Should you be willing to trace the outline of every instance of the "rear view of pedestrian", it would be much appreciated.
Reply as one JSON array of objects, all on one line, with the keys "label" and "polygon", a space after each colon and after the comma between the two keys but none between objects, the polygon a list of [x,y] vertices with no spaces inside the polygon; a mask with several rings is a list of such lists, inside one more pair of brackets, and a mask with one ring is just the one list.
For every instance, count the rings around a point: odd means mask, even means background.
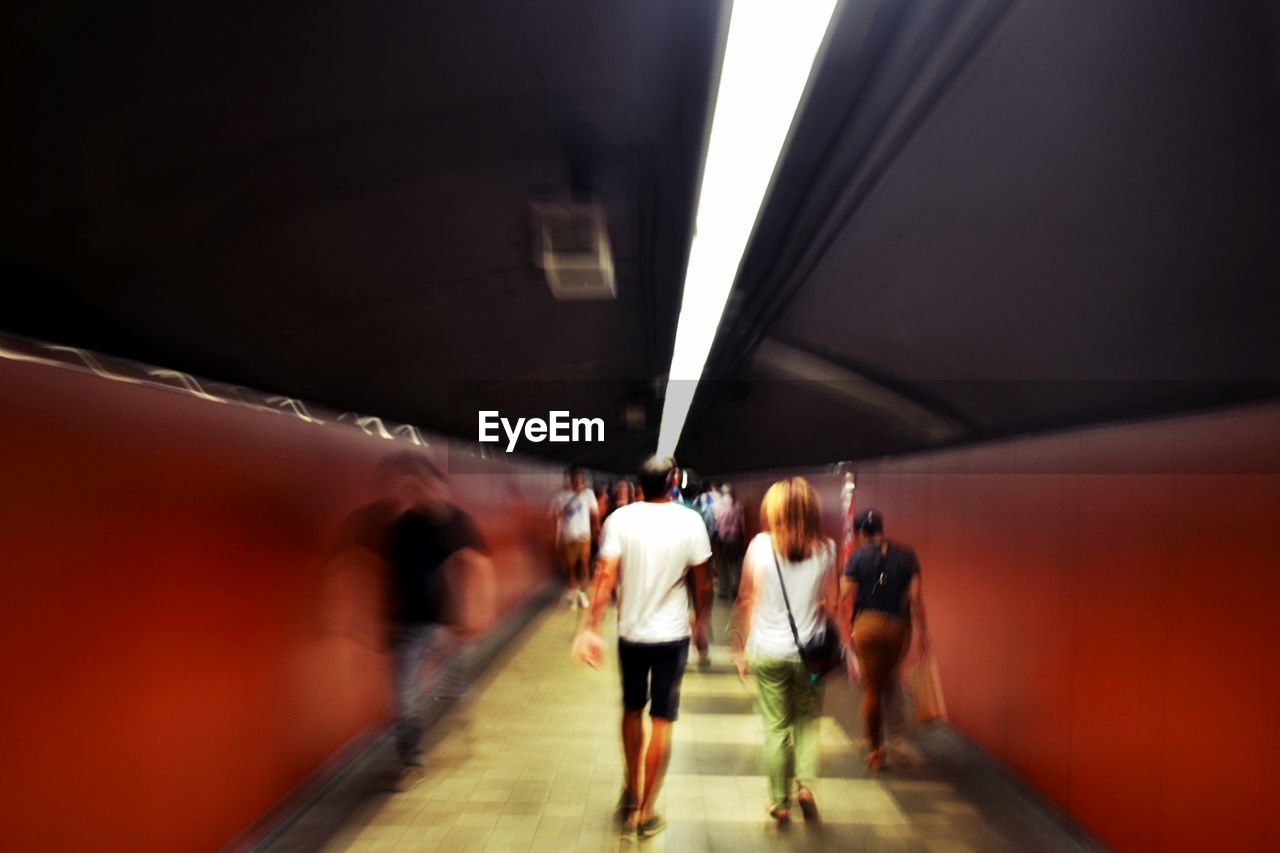
[{"label": "rear view of pedestrian", "polygon": [[[919,560],[910,546],[884,538],[884,517],[877,509],[869,508],[858,513],[853,521],[857,548],[849,559],[840,582],[842,612],[849,615],[841,624],[852,624],[850,661],[856,659],[863,683],[862,713],[869,746],[867,766],[877,771],[886,767],[882,733],[884,692],[893,683],[898,665],[910,646],[913,618],[919,629],[921,653],[927,652],[928,641],[922,597]],[[851,667],[851,680],[856,675]]]},{"label": "rear view of pedestrian", "polygon": [[817,808],[811,788],[819,773],[819,722],[822,706],[822,685],[812,678],[798,651],[825,634],[828,614],[836,615],[838,600],[834,543],[820,533],[820,507],[816,493],[805,479],[797,477],[772,484],[761,503],[761,531],[747,547],[730,640],[740,678],[754,672],[758,694],[758,708],[764,722],[764,763],[770,789],[769,814],[780,823],[789,821],[793,781],[796,801],[808,822],[817,819]]},{"label": "rear view of pedestrian", "polygon": [[[646,500],[616,510],[606,522],[598,571],[588,613],[574,639],[572,658],[595,668],[601,664],[604,647],[599,628],[613,590],[618,587],[618,657],[622,680],[621,736],[627,773],[615,816],[642,839],[662,831],[666,820],[653,810],[670,756],[672,727],[678,715],[680,692],[691,638],[705,634],[711,593],[706,568],[711,548],[701,519],[695,512],[674,502],[671,497],[675,466],[671,458],[652,458],[643,465],[638,477]],[[692,584],[694,619],[690,620],[686,582]],[[650,721],[647,747],[643,714],[648,705]]]},{"label": "rear view of pedestrian", "polygon": [[731,483],[723,483],[720,488],[720,495],[713,505],[715,522],[716,562],[718,573],[719,597],[727,601],[732,601],[737,597],[744,553],[743,549],[745,532],[742,505],[733,498]]}]

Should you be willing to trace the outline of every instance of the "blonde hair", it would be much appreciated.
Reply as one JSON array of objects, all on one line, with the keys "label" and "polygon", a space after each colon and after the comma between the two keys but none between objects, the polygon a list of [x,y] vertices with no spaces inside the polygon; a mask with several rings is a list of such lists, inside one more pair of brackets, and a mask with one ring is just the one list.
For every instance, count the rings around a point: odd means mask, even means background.
[{"label": "blonde hair", "polygon": [[816,492],[804,478],[794,477],[774,483],[768,490],[761,503],[760,519],[762,528],[770,533],[774,547],[782,556],[793,562],[809,558],[822,545],[823,537],[820,528],[820,503]]}]

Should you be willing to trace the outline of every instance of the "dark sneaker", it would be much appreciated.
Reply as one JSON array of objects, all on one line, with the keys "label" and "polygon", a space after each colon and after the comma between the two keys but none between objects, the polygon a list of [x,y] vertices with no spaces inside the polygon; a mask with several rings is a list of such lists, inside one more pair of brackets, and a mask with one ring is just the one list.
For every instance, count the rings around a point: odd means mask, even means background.
[{"label": "dark sneaker", "polygon": [[629,819],[637,806],[635,799],[628,790],[624,788],[621,794],[617,805],[613,814],[614,819],[619,823],[626,823]]},{"label": "dark sneaker", "polygon": [[638,824],[636,828],[637,836],[642,839],[654,836],[666,828],[666,820],[660,815],[654,814],[647,820]]}]

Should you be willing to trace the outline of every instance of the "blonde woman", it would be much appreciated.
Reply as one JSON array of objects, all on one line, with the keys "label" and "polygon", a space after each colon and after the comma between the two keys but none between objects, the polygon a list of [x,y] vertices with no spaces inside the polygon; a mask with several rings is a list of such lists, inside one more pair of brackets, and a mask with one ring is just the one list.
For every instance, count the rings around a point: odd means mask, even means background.
[{"label": "blonde woman", "polygon": [[761,531],[746,548],[741,584],[734,613],[730,642],[739,674],[744,681],[748,672],[755,674],[759,710],[765,729],[764,762],[771,795],[769,814],[781,824],[790,820],[793,780],[795,784],[795,800],[808,820],[816,820],[818,815],[811,787],[819,772],[818,722],[822,704],[822,685],[812,683],[796,644],[808,645],[825,630],[826,614],[835,615],[838,598],[835,544],[820,533],[820,505],[816,494],[806,479],[795,477],[772,484],[761,504]]}]

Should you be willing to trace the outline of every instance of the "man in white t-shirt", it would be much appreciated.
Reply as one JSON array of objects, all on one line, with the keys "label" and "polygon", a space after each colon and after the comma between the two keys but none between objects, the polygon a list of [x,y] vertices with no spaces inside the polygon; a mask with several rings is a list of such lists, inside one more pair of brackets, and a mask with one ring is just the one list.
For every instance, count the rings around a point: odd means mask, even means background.
[{"label": "man in white t-shirt", "polygon": [[588,599],[585,590],[588,582],[592,542],[599,534],[599,515],[598,502],[593,492],[586,488],[582,470],[574,468],[569,471],[569,487],[561,492],[552,500],[551,513],[555,526],[557,547],[560,557],[566,568],[568,584],[566,598],[573,609],[587,605]]},{"label": "man in white t-shirt", "polygon": [[[705,637],[712,589],[706,568],[712,552],[704,523],[697,512],[671,501],[670,476],[675,464],[670,458],[647,461],[638,478],[646,500],[617,509],[605,522],[597,575],[588,615],[574,640],[573,658],[596,668],[604,655],[599,625],[616,585],[618,593],[618,652],[623,684],[622,738],[626,763],[626,781],[616,814],[644,838],[659,832],[666,822],[651,809],[662,782],[670,751],[671,726],[677,716],[680,685],[687,661],[691,630],[687,581],[693,580],[695,616],[691,631]],[[651,732],[647,752],[644,748],[643,710],[650,704]]]}]

